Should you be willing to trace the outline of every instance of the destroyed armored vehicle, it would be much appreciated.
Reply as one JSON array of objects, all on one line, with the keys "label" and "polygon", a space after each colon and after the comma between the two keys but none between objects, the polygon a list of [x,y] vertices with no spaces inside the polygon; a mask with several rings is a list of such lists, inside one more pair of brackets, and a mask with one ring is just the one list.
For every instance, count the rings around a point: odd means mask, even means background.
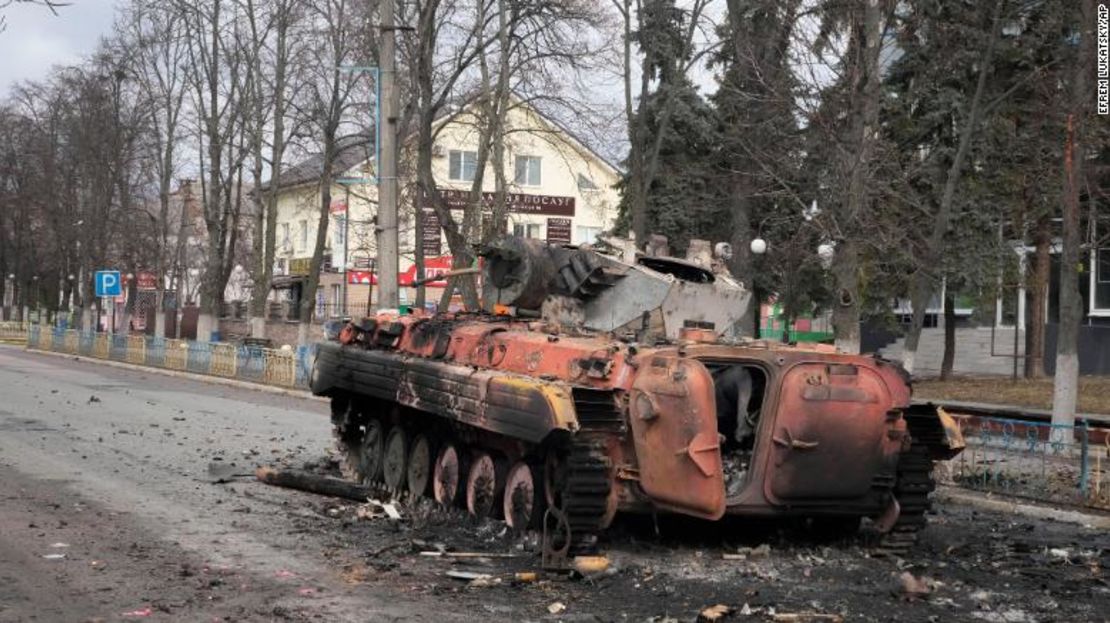
[{"label": "destroyed armored vehicle", "polygon": [[869,516],[889,547],[907,547],[926,518],[933,461],[953,457],[963,446],[957,427],[942,411],[911,408],[907,377],[898,365],[878,358],[837,354],[830,346],[806,348],[728,336],[751,296],[697,240],[687,259],[647,255],[613,242],[609,249],[550,246],[535,240],[507,236],[483,250],[481,278],[483,310],[430,316],[385,314],[348,323],[335,340],[320,344],[312,373],[312,392],[331,398],[332,421],[350,476],[466,508],[475,515],[501,517],[515,529],[543,526],[564,544],[588,548],[619,513],[677,513],[715,521],[726,515],[804,517],[856,525]]}]

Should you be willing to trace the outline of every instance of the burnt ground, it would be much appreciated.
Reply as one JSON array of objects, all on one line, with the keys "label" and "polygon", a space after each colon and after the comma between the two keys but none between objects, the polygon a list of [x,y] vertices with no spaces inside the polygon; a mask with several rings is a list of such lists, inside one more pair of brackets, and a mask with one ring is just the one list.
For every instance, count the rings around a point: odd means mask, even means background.
[{"label": "burnt ground", "polygon": [[[903,558],[874,558],[858,539],[820,539],[804,527],[745,522],[717,524],[632,517],[617,523],[605,543],[611,570],[586,580],[541,574],[536,582],[516,583],[513,574],[540,570],[530,537],[514,538],[497,522],[481,522],[422,503],[399,502],[401,521],[359,511],[359,504],[264,485],[247,478],[217,485],[205,480],[207,464],[314,466],[331,471],[326,406],[319,403],[0,349],[0,621],[368,621],[391,620],[456,621],[693,621],[704,607],[719,604],[732,608],[731,621],[808,620],[788,615],[803,613],[838,615],[849,621],[1093,621],[1110,619],[1110,588],[1103,567],[1110,562],[1110,534],[1074,525],[954,507],[939,507],[919,546]],[[512,557],[466,558],[421,555],[426,552],[480,552]],[[446,576],[448,571],[469,571],[490,576],[472,583]],[[906,588],[928,588],[926,596],[907,595]],[[722,560],[724,554],[744,553],[744,559]]]}]

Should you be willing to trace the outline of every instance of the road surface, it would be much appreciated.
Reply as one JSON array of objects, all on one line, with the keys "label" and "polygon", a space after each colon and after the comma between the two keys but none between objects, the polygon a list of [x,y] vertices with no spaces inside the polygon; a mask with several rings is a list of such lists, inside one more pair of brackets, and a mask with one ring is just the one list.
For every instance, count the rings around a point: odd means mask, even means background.
[{"label": "road surface", "polygon": [[[1081,527],[950,508],[935,516],[922,544],[905,560],[872,558],[857,541],[823,542],[770,526],[731,525],[708,531],[700,524],[662,522],[628,521],[618,525],[610,542],[611,573],[589,581],[551,579],[520,585],[511,581],[513,572],[535,570],[540,562],[496,522],[478,522],[419,503],[401,505],[404,518],[398,523],[383,517],[360,518],[356,504],[263,485],[248,478],[217,485],[206,478],[211,462],[249,469],[262,464],[326,466],[331,434],[324,402],[223,386],[0,346],[0,621],[503,621],[536,620],[693,621],[704,606],[725,604],[737,620],[773,620],[775,614],[815,613],[844,615],[845,620],[977,620],[994,621],[1105,620],[1110,612],[1110,590],[1102,570],[1110,561],[1110,536]],[[419,554],[445,547],[518,556],[458,562]],[[449,569],[489,573],[490,580],[471,585],[444,575]],[[920,599],[906,593],[902,574],[907,572],[930,590]],[[721,553],[754,547],[745,560],[721,560]]]}]

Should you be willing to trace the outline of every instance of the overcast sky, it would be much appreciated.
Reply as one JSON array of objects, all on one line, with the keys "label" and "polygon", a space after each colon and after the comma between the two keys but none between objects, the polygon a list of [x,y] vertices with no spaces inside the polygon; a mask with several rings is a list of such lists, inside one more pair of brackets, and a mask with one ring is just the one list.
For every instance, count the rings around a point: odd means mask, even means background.
[{"label": "overcast sky", "polygon": [[100,37],[109,32],[113,19],[116,0],[68,0],[72,5],[60,8],[56,16],[43,6],[19,3],[8,6],[3,12],[7,23],[6,30],[0,34],[0,97],[6,96],[14,83],[22,80],[44,78],[54,64],[73,64],[94,51]]}]

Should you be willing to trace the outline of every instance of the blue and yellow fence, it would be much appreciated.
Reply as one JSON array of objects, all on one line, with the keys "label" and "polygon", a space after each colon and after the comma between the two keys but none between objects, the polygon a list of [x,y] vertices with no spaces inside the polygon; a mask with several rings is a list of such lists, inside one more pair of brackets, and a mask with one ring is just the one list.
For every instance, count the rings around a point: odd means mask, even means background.
[{"label": "blue and yellow fence", "polygon": [[26,342],[29,325],[28,323],[17,321],[0,321],[0,342],[14,343],[21,344]]},{"label": "blue and yellow fence", "polygon": [[[24,324],[23,335],[29,349],[57,352],[222,377],[284,387],[307,388],[315,349],[311,347],[273,349],[223,342],[210,343],[150,337],[143,335],[128,335],[86,332]],[[0,338],[7,334],[0,332]]]}]

